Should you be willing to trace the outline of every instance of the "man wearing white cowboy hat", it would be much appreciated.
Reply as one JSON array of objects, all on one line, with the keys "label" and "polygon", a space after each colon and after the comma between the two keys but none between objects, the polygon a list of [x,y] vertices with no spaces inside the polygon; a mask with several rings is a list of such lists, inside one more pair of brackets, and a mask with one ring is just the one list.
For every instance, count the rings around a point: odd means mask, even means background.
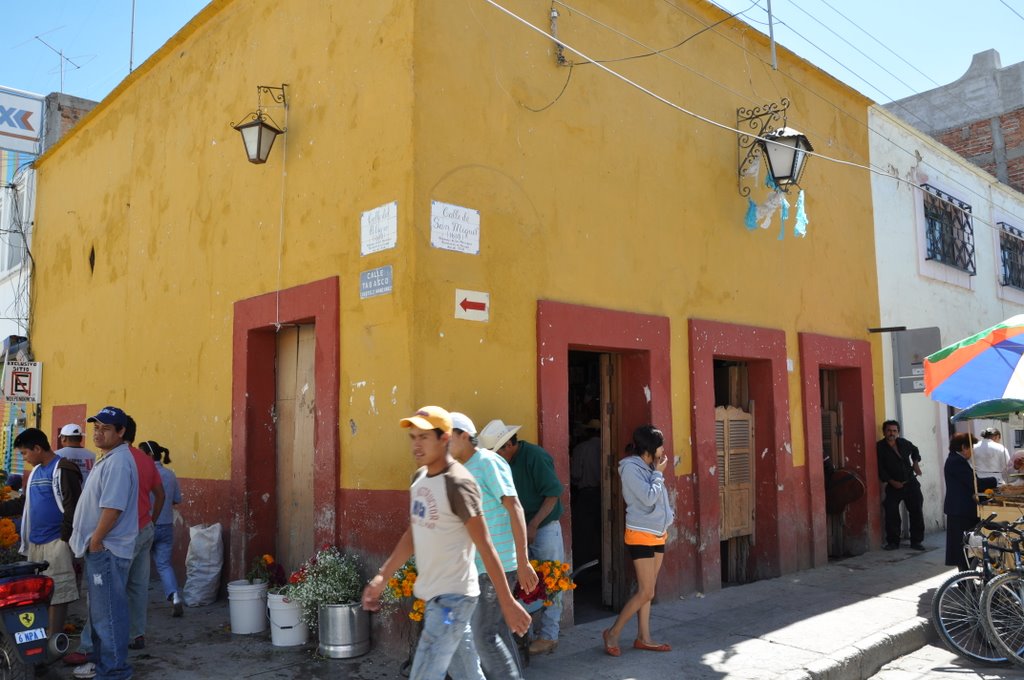
[{"label": "man wearing white cowboy hat", "polygon": [[[510,465],[514,484],[525,514],[530,558],[542,561],[551,560],[564,561],[564,548],[559,518],[562,512],[560,497],[564,489],[556,474],[551,456],[538,445],[518,440],[516,434],[522,426],[507,425],[499,418],[488,423],[478,434],[480,445],[501,455]],[[541,654],[553,652],[557,645],[562,605],[560,593],[554,597],[552,605],[543,610],[536,636],[529,648],[530,654]]]}]

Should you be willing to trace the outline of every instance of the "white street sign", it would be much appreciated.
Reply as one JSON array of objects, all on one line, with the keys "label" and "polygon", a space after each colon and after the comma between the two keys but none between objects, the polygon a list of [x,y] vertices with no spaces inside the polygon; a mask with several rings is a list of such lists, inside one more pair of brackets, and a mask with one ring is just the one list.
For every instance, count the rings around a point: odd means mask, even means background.
[{"label": "white street sign", "polygon": [[489,321],[490,304],[489,299],[489,293],[469,290],[456,289],[455,302],[455,318],[485,322]]}]

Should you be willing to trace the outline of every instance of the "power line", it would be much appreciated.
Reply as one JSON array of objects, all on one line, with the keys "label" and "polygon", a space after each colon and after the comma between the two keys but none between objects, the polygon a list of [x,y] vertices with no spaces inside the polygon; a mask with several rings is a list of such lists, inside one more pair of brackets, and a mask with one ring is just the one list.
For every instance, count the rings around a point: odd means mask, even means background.
[{"label": "power line", "polygon": [[[870,126],[866,121],[859,118],[822,95],[816,88],[811,88],[783,70],[774,71],[788,79],[794,84],[833,108],[841,115],[849,119],[908,155],[939,173],[951,184],[955,184],[988,205],[993,205],[992,201],[958,179],[950,176],[941,169],[922,159],[918,159],[916,152],[906,149],[893,140]],[[762,64],[766,64],[759,56],[729,36],[715,30],[716,34],[742,51],[758,59]],[[699,23],[704,23],[702,18],[668,0],[661,0],[666,4],[678,11],[689,16]],[[884,170],[872,166],[877,174],[887,174]],[[729,88],[714,80],[708,79],[730,92]],[[996,229],[998,227],[979,219],[981,223]],[[1004,185],[1010,190],[1020,193],[1011,187]],[[1000,183],[997,179],[993,178],[992,183]],[[708,0],[713,4],[718,5],[712,0]],[[726,9],[719,7],[725,13]]]},{"label": "power line", "polygon": [[[537,33],[546,37],[581,58],[590,62],[602,70],[672,108],[715,127],[738,134],[743,134],[766,143],[774,143],[770,140],[753,135],[689,110],[671,101],[601,63],[569,44],[562,38],[557,38],[493,0],[483,0],[487,3]],[[864,170],[870,173],[889,178],[922,191],[926,191],[920,184],[881,169],[829,156],[817,152],[807,151],[806,155],[821,158],[826,161],[841,165]],[[947,179],[958,184],[980,198],[990,206],[995,205],[990,200],[958,181],[943,174]],[[1000,227],[980,218],[972,213],[972,221],[1001,232]],[[929,192],[936,199],[960,209],[956,204]],[[909,154],[910,152],[893,143],[893,145]],[[880,134],[883,139],[892,142]],[[992,181],[998,184],[997,180]]]},{"label": "power line", "polygon": [[929,80],[937,88],[940,84],[890,48],[890,47],[863,28],[831,4],[826,0],[818,0],[870,38],[880,46],[895,56],[922,76]]},{"label": "power line", "polygon": [[1024,20],[1024,16],[1023,16],[1015,9],[1008,3],[1004,0],[1000,0],[1001,4],[1002,4],[1019,18]]}]

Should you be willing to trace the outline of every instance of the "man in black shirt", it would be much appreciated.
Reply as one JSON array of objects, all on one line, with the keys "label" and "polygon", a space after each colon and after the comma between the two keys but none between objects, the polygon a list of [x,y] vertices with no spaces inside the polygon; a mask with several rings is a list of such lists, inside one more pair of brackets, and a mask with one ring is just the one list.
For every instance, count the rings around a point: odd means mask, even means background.
[{"label": "man in black shirt", "polygon": [[919,450],[912,442],[899,436],[900,426],[898,421],[886,420],[882,427],[884,438],[876,443],[879,479],[885,484],[884,507],[886,543],[885,550],[894,550],[898,548],[901,534],[900,502],[905,503],[909,517],[911,549],[926,550],[922,542],[924,536],[923,497],[917,476],[921,475]]}]

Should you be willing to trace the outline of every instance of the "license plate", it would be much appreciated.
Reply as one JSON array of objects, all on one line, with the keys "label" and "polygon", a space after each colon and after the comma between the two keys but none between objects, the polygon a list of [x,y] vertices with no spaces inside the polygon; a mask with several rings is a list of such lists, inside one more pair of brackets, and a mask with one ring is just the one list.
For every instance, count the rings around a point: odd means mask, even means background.
[{"label": "license plate", "polygon": [[47,636],[44,628],[38,628],[15,633],[14,636],[16,644],[21,644],[45,639]]}]

